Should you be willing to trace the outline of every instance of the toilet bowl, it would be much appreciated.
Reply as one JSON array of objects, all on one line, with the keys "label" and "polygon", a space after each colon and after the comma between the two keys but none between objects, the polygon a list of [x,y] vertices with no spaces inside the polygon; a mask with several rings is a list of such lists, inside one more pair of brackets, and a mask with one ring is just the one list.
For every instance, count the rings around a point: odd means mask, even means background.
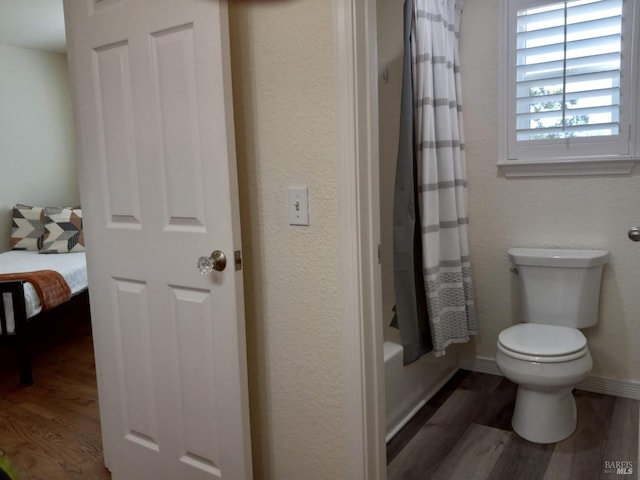
[{"label": "toilet bowl", "polygon": [[572,393],[573,387],[588,375],[592,367],[592,361],[584,336],[579,330],[562,326],[531,324],[520,324],[508,328],[500,333],[496,358],[497,365],[506,377],[518,385],[516,400],[512,422],[513,430],[528,441],[544,444],[558,442],[570,436],[576,428],[577,416],[575,401]]},{"label": "toilet bowl", "polygon": [[508,250],[513,267],[512,271],[517,275],[520,297],[520,324],[509,327],[498,334],[496,364],[505,376],[518,385],[516,401],[512,421],[513,430],[526,440],[542,444],[559,442],[572,434],[576,427],[577,415],[575,400],[572,393],[573,388],[589,374],[593,364],[585,337],[579,329],[591,327],[598,322],[599,299],[603,265],[607,263],[609,254],[602,250],[578,250],[516,248]]}]

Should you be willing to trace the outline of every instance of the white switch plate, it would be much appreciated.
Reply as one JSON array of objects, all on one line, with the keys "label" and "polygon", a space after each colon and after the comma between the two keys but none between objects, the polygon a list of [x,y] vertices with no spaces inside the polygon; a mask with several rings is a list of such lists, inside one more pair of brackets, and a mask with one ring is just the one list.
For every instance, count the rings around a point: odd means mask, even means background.
[{"label": "white switch plate", "polygon": [[289,187],[288,191],[289,209],[289,221],[290,225],[309,225],[308,196],[308,187]]}]

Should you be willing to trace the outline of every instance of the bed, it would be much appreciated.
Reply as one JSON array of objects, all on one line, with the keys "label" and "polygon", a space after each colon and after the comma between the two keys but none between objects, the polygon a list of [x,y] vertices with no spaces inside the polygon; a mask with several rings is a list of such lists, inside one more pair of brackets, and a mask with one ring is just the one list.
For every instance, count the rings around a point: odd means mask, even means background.
[{"label": "bed", "polygon": [[[33,383],[33,378],[28,350],[28,337],[30,322],[44,312],[54,308],[87,290],[88,286],[85,252],[71,253],[63,255],[41,255],[36,252],[28,251],[10,251],[0,254],[0,324],[0,342],[6,345],[12,345],[16,350],[20,375],[20,384],[29,385]],[[22,272],[57,272],[64,281],[68,287],[68,295],[60,297],[47,305],[43,305],[40,295],[36,288],[36,284],[25,280],[3,280],[8,273],[12,277],[20,277]]]},{"label": "bed", "polygon": [[68,207],[47,207],[43,208],[16,205],[13,212],[11,250],[0,254],[0,345],[8,345],[16,348],[21,384],[29,385],[34,383],[28,351],[29,331],[36,318],[46,317],[47,312],[65,303],[88,289],[86,261],[82,231],[82,221],[81,210]]}]

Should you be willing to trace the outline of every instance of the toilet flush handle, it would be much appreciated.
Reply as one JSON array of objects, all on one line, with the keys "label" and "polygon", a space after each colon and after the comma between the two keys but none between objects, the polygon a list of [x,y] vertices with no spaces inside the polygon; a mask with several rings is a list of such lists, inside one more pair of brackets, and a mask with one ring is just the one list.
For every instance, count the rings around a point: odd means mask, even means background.
[{"label": "toilet flush handle", "polygon": [[636,242],[640,241],[640,227],[634,226],[635,227],[631,227],[628,233],[628,236],[632,241]]}]

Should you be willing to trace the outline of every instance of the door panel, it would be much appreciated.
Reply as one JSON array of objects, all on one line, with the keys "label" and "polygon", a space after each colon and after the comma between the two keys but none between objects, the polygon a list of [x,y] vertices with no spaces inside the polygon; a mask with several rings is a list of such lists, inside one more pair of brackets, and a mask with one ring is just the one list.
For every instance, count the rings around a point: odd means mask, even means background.
[{"label": "door panel", "polygon": [[115,320],[120,350],[117,356],[120,363],[118,370],[121,376],[118,380],[122,385],[121,390],[124,396],[120,401],[124,408],[125,438],[157,452],[159,449],[156,407],[152,381],[153,375],[151,360],[151,345],[149,331],[150,321],[147,307],[149,300],[145,283],[130,280],[114,279],[113,285],[115,292],[116,307],[114,310],[117,316]]},{"label": "door panel", "polygon": [[[95,49],[93,53],[93,77],[96,93],[96,111],[98,115],[98,133],[101,137],[97,147],[100,152],[99,159],[101,160],[105,182],[105,191],[108,196],[105,203],[112,221],[133,224],[140,223],[140,203],[137,188],[137,174],[135,152],[135,133],[133,127],[133,108],[131,96],[128,47],[127,42],[122,42]],[[130,181],[121,181],[128,178]]]},{"label": "door panel", "polygon": [[173,287],[172,292],[173,309],[177,333],[177,350],[180,378],[184,379],[180,389],[180,396],[183,430],[183,436],[185,456],[182,461],[200,463],[213,467],[218,464],[219,452],[218,440],[213,433],[218,429],[214,413],[217,408],[215,387],[216,383],[215,372],[211,367],[216,364],[213,352],[208,346],[214,345],[215,327],[210,321],[202,320],[212,318],[212,292]]},{"label": "door panel", "polygon": [[189,227],[196,228],[204,226],[204,200],[202,180],[203,172],[199,133],[202,129],[198,117],[193,25],[189,24],[152,34],[152,59],[156,96],[155,103],[162,131],[161,141],[163,174],[165,182],[164,201],[167,226],[171,228]]}]

